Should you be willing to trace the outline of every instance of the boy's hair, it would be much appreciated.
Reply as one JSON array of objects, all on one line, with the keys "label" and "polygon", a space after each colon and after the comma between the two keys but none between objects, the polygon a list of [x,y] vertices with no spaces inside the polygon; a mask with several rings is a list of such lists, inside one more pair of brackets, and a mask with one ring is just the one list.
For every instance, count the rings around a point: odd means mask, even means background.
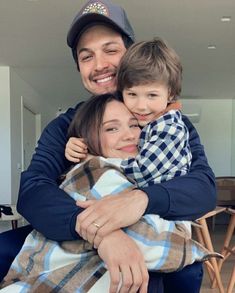
[{"label": "boy's hair", "polygon": [[105,110],[108,103],[114,100],[122,102],[120,96],[116,93],[107,93],[109,94],[104,94],[96,96],[93,96],[79,107],[69,127],[68,132],[68,138],[73,137],[77,137],[85,139],[86,145],[87,143],[88,150],[90,154],[98,156],[102,156],[102,150],[100,140],[100,132],[103,120]]},{"label": "boy's hair", "polygon": [[153,82],[164,82],[168,86],[170,95],[175,99],[180,95],[182,79],[182,66],[179,57],[173,49],[167,45],[164,41],[159,38],[156,38],[151,41],[143,41],[132,45],[127,51],[122,58],[119,66],[117,78],[117,84],[118,90],[122,92],[124,89],[143,84],[147,84]]}]

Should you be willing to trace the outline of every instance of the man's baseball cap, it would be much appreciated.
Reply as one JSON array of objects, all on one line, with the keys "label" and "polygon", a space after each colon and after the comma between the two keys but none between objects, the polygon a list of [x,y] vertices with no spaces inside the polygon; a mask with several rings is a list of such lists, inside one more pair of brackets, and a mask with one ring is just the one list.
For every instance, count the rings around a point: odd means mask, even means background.
[{"label": "man's baseball cap", "polygon": [[73,56],[76,62],[76,49],[79,39],[84,31],[88,28],[93,25],[102,24],[106,24],[127,37],[132,44],[135,39],[133,30],[130,24],[126,14],[123,8],[117,5],[112,3],[108,0],[90,0],[85,4],[76,16],[73,21],[67,35],[67,42],[68,46],[72,49]]}]

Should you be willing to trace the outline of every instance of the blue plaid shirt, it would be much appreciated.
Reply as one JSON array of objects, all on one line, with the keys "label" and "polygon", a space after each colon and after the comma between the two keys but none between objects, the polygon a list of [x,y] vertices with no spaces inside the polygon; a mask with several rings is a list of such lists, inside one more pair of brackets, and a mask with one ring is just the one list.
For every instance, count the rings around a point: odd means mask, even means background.
[{"label": "blue plaid shirt", "polygon": [[189,134],[187,128],[182,120],[182,113],[178,110],[171,110],[147,125],[143,128],[140,136],[139,149],[139,154],[134,158],[130,158],[122,161],[121,166],[124,170],[126,175],[130,177],[136,181],[139,187],[141,187],[169,180],[176,176],[180,176],[185,174],[188,172],[191,162],[192,156],[189,144]]}]

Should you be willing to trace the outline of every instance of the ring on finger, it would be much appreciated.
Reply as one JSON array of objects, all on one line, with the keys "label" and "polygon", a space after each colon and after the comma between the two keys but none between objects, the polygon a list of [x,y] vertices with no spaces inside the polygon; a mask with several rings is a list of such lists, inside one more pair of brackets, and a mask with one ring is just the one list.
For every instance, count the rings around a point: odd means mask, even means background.
[{"label": "ring on finger", "polygon": [[98,230],[101,226],[97,223],[94,221],[93,224],[96,228],[97,227]]}]

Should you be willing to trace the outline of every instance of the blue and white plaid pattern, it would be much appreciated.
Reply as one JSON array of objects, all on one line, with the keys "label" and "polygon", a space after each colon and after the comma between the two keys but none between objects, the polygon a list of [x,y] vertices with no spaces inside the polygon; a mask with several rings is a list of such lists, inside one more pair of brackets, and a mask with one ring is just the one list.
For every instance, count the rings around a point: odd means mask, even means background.
[{"label": "blue and white plaid pattern", "polygon": [[141,132],[139,147],[139,154],[134,158],[123,160],[121,166],[124,170],[126,175],[134,179],[137,183],[139,187],[142,187],[169,180],[176,176],[180,176],[185,174],[188,172],[191,162],[192,157],[189,144],[189,134],[187,128],[182,120],[181,112],[177,110],[171,110],[161,116],[161,117],[145,126]]},{"label": "blue and white plaid pattern", "polygon": [[[107,274],[105,266],[95,250],[87,241],[79,240],[59,242],[48,240],[41,234],[34,229],[27,237],[25,242],[20,252],[14,261],[2,285],[4,287],[1,292],[15,293],[26,292],[41,292],[45,293],[54,292],[88,292],[97,281],[97,287],[100,280]],[[142,252],[148,269],[155,271],[164,271],[164,272],[177,270],[196,261],[202,261],[217,254],[209,252],[198,243],[191,239],[190,228],[190,223],[185,221],[167,221],[161,218],[157,215],[145,215],[135,224],[125,229],[125,231],[136,243]],[[119,161],[105,159],[101,157],[92,159],[87,162],[75,166],[67,175],[65,180],[61,186],[67,193],[75,199],[85,200],[94,198],[99,199],[108,194],[113,195],[123,191],[131,190],[135,187],[134,183],[127,179],[125,175],[118,167]],[[106,290],[95,287],[92,292],[99,293],[108,292],[109,284],[107,280],[106,285]]]}]

